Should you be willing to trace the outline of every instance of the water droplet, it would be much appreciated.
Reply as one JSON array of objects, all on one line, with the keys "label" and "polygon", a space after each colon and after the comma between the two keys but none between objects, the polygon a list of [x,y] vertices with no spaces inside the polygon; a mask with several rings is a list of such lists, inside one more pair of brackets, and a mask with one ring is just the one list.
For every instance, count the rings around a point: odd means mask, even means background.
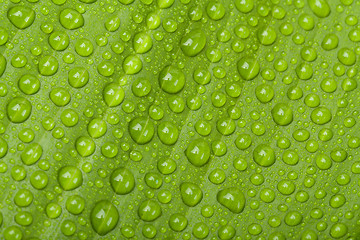
[{"label": "water droplet", "polygon": [[61,168],[58,173],[58,181],[60,185],[64,190],[69,191],[73,190],[81,186],[83,182],[83,178],[82,173],[77,167],[73,166],[66,166],[62,168]]},{"label": "water droplet", "polygon": [[183,72],[178,68],[170,65],[163,68],[159,75],[159,84],[161,89],[167,93],[173,94],[177,93],[181,91],[185,85],[185,76]]},{"label": "water droplet", "polygon": [[20,29],[24,29],[27,28],[32,25],[35,19],[35,15],[36,15],[34,10],[28,7],[22,6],[15,6],[11,8],[10,8],[7,13],[7,16],[11,23],[16,27]]},{"label": "water droplet", "polygon": [[134,176],[131,171],[125,168],[116,168],[112,173],[110,177],[110,183],[115,193],[122,195],[128,194],[129,193],[134,189],[135,185],[135,181]]},{"label": "water droplet", "polygon": [[7,105],[7,114],[10,121],[14,123],[21,123],[25,121],[29,118],[32,111],[32,106],[30,102],[26,99],[22,97],[14,97]]},{"label": "water droplet", "polygon": [[183,52],[186,56],[193,57],[199,54],[204,48],[206,44],[206,37],[205,33],[201,30],[200,29],[196,29],[191,31],[182,37],[180,44],[181,48]]},{"label": "water droplet", "polygon": [[327,1],[325,0],[308,0],[308,3],[311,9],[316,16],[320,18],[324,18],[328,16],[330,16],[329,15],[331,11],[330,7]]},{"label": "water droplet", "polygon": [[113,230],[116,226],[118,222],[120,217],[119,216],[118,210],[116,208],[112,203],[107,200],[102,200],[98,202],[97,202],[91,211],[90,218],[91,224],[95,232],[101,236],[103,236],[107,234]]},{"label": "water droplet", "polygon": [[195,166],[200,167],[204,165],[209,161],[210,155],[210,147],[208,143],[205,140],[201,139],[196,139],[191,142],[188,146],[185,153],[190,163],[194,165]]},{"label": "water droplet", "polygon": [[253,152],[253,158],[255,162],[261,166],[266,167],[268,167],[274,164],[276,159],[274,150],[270,147],[269,146],[264,144],[257,145]]},{"label": "water droplet", "polygon": [[237,68],[241,77],[245,80],[251,80],[253,79],[259,74],[260,70],[260,66],[259,62],[255,58],[249,57],[244,57],[240,59],[237,64]]},{"label": "water droplet", "polygon": [[217,201],[222,205],[227,208],[232,212],[238,214],[242,212],[245,206],[246,200],[244,195],[238,188],[232,187],[231,188],[227,188],[219,191],[217,194]]},{"label": "water droplet", "polygon": [[82,27],[84,24],[84,19],[81,13],[80,13],[76,10],[71,8],[68,8],[64,9],[60,12],[59,19],[62,26],[67,29],[72,30]]},{"label": "water droplet", "polygon": [[161,207],[160,206],[156,201],[149,199],[150,200],[146,200],[141,203],[138,209],[138,214],[140,218],[144,221],[149,222],[153,221],[160,217],[162,213]]}]

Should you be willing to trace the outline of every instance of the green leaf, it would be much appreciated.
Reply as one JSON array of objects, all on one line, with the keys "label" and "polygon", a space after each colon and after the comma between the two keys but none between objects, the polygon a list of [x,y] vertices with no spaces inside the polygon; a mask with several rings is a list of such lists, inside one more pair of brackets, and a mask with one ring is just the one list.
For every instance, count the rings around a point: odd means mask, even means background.
[{"label": "green leaf", "polygon": [[352,0],[49,0],[0,0],[0,239],[8,240],[91,239],[304,239],[341,239],[354,240],[360,238],[359,182],[360,164],[359,158],[360,136],[359,128],[360,100],[358,65],[360,32],[358,28],[359,2]]}]

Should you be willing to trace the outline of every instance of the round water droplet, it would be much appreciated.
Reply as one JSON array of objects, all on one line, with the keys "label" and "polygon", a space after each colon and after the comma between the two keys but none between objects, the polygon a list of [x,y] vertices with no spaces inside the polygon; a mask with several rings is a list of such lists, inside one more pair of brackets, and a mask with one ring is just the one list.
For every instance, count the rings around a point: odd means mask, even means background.
[{"label": "round water droplet", "polygon": [[209,71],[207,69],[199,68],[198,68],[194,71],[193,76],[194,80],[199,84],[205,85],[209,83],[211,79],[211,75]]},{"label": "round water droplet", "polygon": [[310,64],[306,63],[302,63],[298,65],[295,70],[298,77],[299,78],[302,80],[309,80],[313,75],[313,69]]},{"label": "round water droplet", "polygon": [[68,81],[71,86],[75,88],[81,88],[85,86],[88,83],[89,79],[89,72],[83,67],[76,67],[72,69],[71,69],[68,74]]},{"label": "round water droplet", "polygon": [[206,44],[206,37],[205,33],[201,30],[199,29],[195,29],[184,35],[181,40],[180,45],[181,48],[183,52],[186,56],[193,57],[199,54],[204,48]]},{"label": "round water droplet", "polygon": [[296,165],[299,161],[299,157],[298,153],[292,150],[285,150],[283,154],[282,159],[286,164],[291,165]]},{"label": "round water droplet", "polygon": [[34,94],[38,92],[40,88],[40,82],[38,78],[34,76],[29,74],[25,74],[19,79],[18,84],[20,90],[24,93],[30,95]]},{"label": "round water droplet", "polygon": [[177,166],[176,162],[174,160],[170,159],[160,159],[157,163],[157,167],[158,169],[162,174],[167,175],[172,173],[176,170]]},{"label": "round water droplet", "polygon": [[307,106],[312,108],[317,107],[320,105],[320,100],[319,96],[313,93],[308,94],[305,98],[304,101]]},{"label": "round water droplet", "polygon": [[200,223],[197,223],[193,226],[192,233],[197,239],[204,239],[208,236],[210,231],[208,226],[204,223],[202,222],[198,222]]},{"label": "round water droplet", "polygon": [[302,48],[300,54],[301,52],[301,56],[303,60],[310,62],[314,61],[317,57],[317,54],[314,48],[307,46],[306,46]]},{"label": "round water droplet", "polygon": [[315,22],[313,17],[308,14],[304,13],[306,14],[301,14],[298,18],[298,23],[300,26],[302,28],[307,31],[309,31],[313,29],[315,25]]},{"label": "round water droplet", "polygon": [[332,162],[329,156],[328,156],[324,154],[318,154],[315,159],[315,162],[319,169],[323,170],[327,170],[327,169],[331,168],[332,164]]},{"label": "round water droplet", "polygon": [[330,33],[325,36],[321,44],[322,48],[327,51],[333,50],[333,49],[337,48],[339,42],[339,38],[334,34]]},{"label": "round water droplet", "polygon": [[7,61],[5,57],[1,54],[0,55],[0,77],[2,76],[6,69]]},{"label": "round water droplet", "polygon": [[284,195],[288,195],[292,194],[295,190],[295,188],[296,188],[294,183],[288,180],[282,180],[277,184],[277,188],[280,193]]},{"label": "round water droplet", "polygon": [[22,207],[26,207],[30,205],[32,203],[33,199],[33,193],[27,189],[21,189],[15,194],[14,199],[14,201],[17,206]]},{"label": "round water droplet", "polygon": [[33,222],[33,218],[31,213],[30,212],[22,211],[23,212],[18,212],[15,216],[14,218],[16,223],[22,226],[28,226]]},{"label": "round water droplet", "polygon": [[143,226],[142,231],[143,236],[150,239],[156,238],[155,237],[157,233],[156,227],[152,226],[154,225],[147,224]]},{"label": "round water droplet", "polygon": [[335,195],[330,198],[329,205],[334,208],[339,208],[343,206],[346,202],[346,199],[344,195],[340,194],[337,194]]},{"label": "round water droplet", "polygon": [[213,20],[219,20],[223,18],[226,12],[224,5],[220,2],[214,1],[210,1],[207,6],[206,10],[209,17]]},{"label": "round water droplet", "polygon": [[215,169],[209,174],[208,178],[211,183],[216,184],[220,184],[224,182],[226,177],[225,173],[222,169],[216,168],[218,169]]},{"label": "round water droplet", "polygon": [[170,228],[174,231],[179,232],[183,231],[187,226],[188,225],[188,221],[186,217],[180,213],[174,213],[176,214],[172,214],[169,219],[169,224]]},{"label": "round water droplet", "polygon": [[303,216],[299,212],[295,211],[290,211],[285,215],[284,222],[289,226],[295,226],[299,225],[302,221],[303,220]]},{"label": "round water droplet", "polygon": [[60,185],[64,190],[68,191],[73,190],[81,186],[83,182],[83,178],[82,173],[77,167],[73,166],[65,166],[60,169],[58,173],[58,181]]},{"label": "round water droplet", "polygon": [[61,225],[60,228],[61,232],[66,236],[72,236],[76,231],[76,224],[70,220],[64,220]]},{"label": "round water droplet", "polygon": [[71,109],[65,109],[61,114],[60,118],[62,123],[67,127],[71,127],[75,126],[78,122],[79,118],[78,114],[73,110]]},{"label": "round water droplet", "polygon": [[227,208],[232,212],[238,214],[242,212],[245,206],[246,200],[244,195],[240,189],[234,187],[230,187],[219,191],[217,194],[217,201],[222,205]]},{"label": "round water droplet", "polygon": [[149,52],[153,45],[153,43],[151,36],[148,33],[144,32],[140,32],[135,35],[133,39],[133,46],[136,53],[144,53]]},{"label": "round water droplet", "polygon": [[84,57],[90,56],[92,53],[94,48],[92,42],[90,40],[83,38],[76,40],[75,49],[76,53],[81,56]]},{"label": "round water droplet", "polygon": [[135,96],[139,97],[143,97],[149,94],[152,88],[151,84],[149,80],[144,78],[138,78],[133,82],[132,87],[132,91]]},{"label": "round water droplet", "polygon": [[260,199],[266,203],[270,203],[274,201],[275,197],[275,193],[272,189],[268,188],[264,188],[266,189],[262,189],[260,193]]},{"label": "round water droplet", "polygon": [[118,149],[117,145],[111,142],[105,142],[102,147],[101,150],[102,155],[108,158],[114,158],[118,153]]},{"label": "round water droplet", "polygon": [[195,125],[195,129],[197,133],[203,136],[206,136],[210,134],[212,130],[211,124],[207,121],[203,120],[198,120],[200,121],[197,121]]},{"label": "round water droplet", "polygon": [[241,150],[245,150],[245,149],[249,148],[252,143],[252,139],[250,135],[248,134],[241,134],[236,138],[235,143],[237,148]]},{"label": "round water droplet", "polygon": [[9,39],[9,35],[6,29],[2,27],[0,27],[0,46],[5,45],[3,44],[7,43],[8,39]]},{"label": "round water droplet", "polygon": [[126,57],[123,63],[123,68],[126,74],[131,75],[135,74],[141,71],[143,65],[141,59],[136,55],[131,55],[127,57]]},{"label": "round water droplet", "polygon": [[265,26],[260,28],[259,27],[257,34],[258,39],[261,44],[266,45],[270,45],[274,43],[277,37],[277,36],[276,32],[274,28],[270,26]]},{"label": "round water droplet", "polygon": [[14,123],[21,123],[25,121],[29,118],[30,115],[32,110],[32,106],[30,102],[26,99],[22,97],[14,97],[7,105],[7,114],[10,121]]},{"label": "round water droplet", "polygon": [[8,145],[6,141],[2,138],[0,136],[0,159],[4,157],[7,153],[8,149]]},{"label": "round water droplet", "polygon": [[311,120],[315,123],[319,125],[322,125],[327,123],[331,121],[332,117],[330,110],[325,107],[319,107],[315,109],[314,109],[311,114]]},{"label": "round water droplet", "polygon": [[248,81],[253,79],[259,74],[260,70],[260,66],[259,62],[255,58],[249,57],[244,57],[240,59],[237,64],[237,68],[240,75],[243,79]]},{"label": "round water droplet", "polygon": [[161,89],[166,92],[172,94],[177,93],[181,91],[185,85],[185,76],[181,69],[178,68],[174,66],[169,65],[162,69],[162,70],[159,75],[159,84]]},{"label": "round water droplet", "polygon": [[111,17],[107,19],[105,23],[105,27],[108,31],[113,32],[117,30],[120,26],[120,18],[117,16],[111,16]]},{"label": "round water droplet", "polygon": [[103,61],[99,63],[97,67],[98,72],[101,76],[108,77],[112,76],[114,74],[115,68],[114,64],[112,62],[108,61]]},{"label": "round water droplet", "polygon": [[28,7],[22,6],[15,6],[11,8],[10,8],[7,13],[7,16],[11,23],[16,27],[20,29],[24,29],[32,25],[35,19],[35,15],[36,15],[34,10]]},{"label": "round water droplet", "polygon": [[113,230],[116,226],[119,220],[119,214],[117,209],[110,201],[106,200],[102,200],[98,202],[97,202],[94,207],[91,211],[90,218],[91,224],[95,232],[101,236],[103,236],[107,234]]},{"label": "round water droplet", "polygon": [[55,74],[58,70],[59,65],[58,60],[54,57],[49,55],[41,58],[38,65],[39,73],[44,76],[51,76]]},{"label": "round water droplet", "polygon": [[184,203],[185,204],[190,207],[193,207],[200,203],[203,197],[203,193],[200,187],[197,185],[193,183],[187,182],[183,182],[180,186],[180,191],[182,200]]},{"label": "round water droplet", "polygon": [[235,121],[230,118],[222,118],[217,121],[217,129],[221,134],[226,136],[230,135],[235,131],[236,127]]},{"label": "round water droplet", "polygon": [[82,27],[84,24],[84,19],[81,13],[80,13],[76,10],[71,8],[68,8],[64,9],[60,12],[59,19],[62,26],[67,29],[72,30]]},{"label": "round water droplet", "polygon": [[214,91],[211,96],[211,99],[213,106],[220,108],[220,107],[224,106],[227,100],[227,99],[226,95],[222,92],[218,91]]},{"label": "round water droplet", "polygon": [[217,140],[213,141],[211,145],[212,149],[213,152],[215,156],[222,156],[226,154],[227,150],[226,144],[222,141],[220,140]]},{"label": "round water droplet", "polygon": [[167,32],[172,33],[176,31],[178,26],[178,23],[174,20],[171,18],[166,18],[163,22],[163,27]]},{"label": "round water droplet", "polygon": [[152,30],[158,28],[160,26],[161,20],[161,19],[158,13],[156,12],[150,12],[146,17],[146,24],[148,28]]},{"label": "round water droplet", "polygon": [[149,142],[150,142],[153,137],[155,132],[155,128],[154,125],[150,119],[151,118],[140,117],[138,118],[134,118],[129,124],[129,132],[132,139],[138,144],[145,144]]},{"label": "round water droplet", "polygon": [[23,234],[21,230],[18,226],[8,226],[3,232],[4,240],[19,240],[23,239]]},{"label": "round water droplet", "polygon": [[23,54],[17,54],[13,56],[11,60],[11,65],[16,68],[20,68],[24,67],[27,63],[28,59],[27,61],[26,55],[25,57]]},{"label": "round water droplet", "polygon": [[60,205],[56,203],[49,203],[46,207],[46,213],[49,218],[52,219],[58,218],[61,214],[62,213],[62,209]]},{"label": "round water droplet", "polygon": [[348,66],[354,65],[356,61],[356,56],[354,52],[351,49],[347,48],[341,48],[338,52],[337,57],[340,62],[345,65]]},{"label": "round water droplet", "polygon": [[189,160],[189,162],[195,166],[200,167],[204,165],[209,161],[210,155],[210,147],[208,143],[204,140],[202,139],[196,139],[191,142],[188,146],[185,152],[188,160]]},{"label": "round water droplet", "polygon": [[243,13],[247,13],[251,11],[254,7],[254,0],[235,0],[235,5],[238,11],[239,11]]},{"label": "round water droplet", "polygon": [[267,103],[271,101],[273,99],[274,95],[274,90],[272,86],[267,84],[260,84],[262,85],[258,85],[255,90],[255,94],[258,100],[262,103]]},{"label": "round water droplet", "polygon": [[273,149],[269,146],[264,144],[260,144],[254,149],[253,154],[253,158],[255,162],[261,166],[266,167],[268,167],[274,164],[276,159],[275,153]]},{"label": "round water droplet", "polygon": [[156,201],[149,199],[150,200],[146,200],[141,203],[138,209],[138,214],[140,218],[144,221],[149,222],[153,221],[160,217],[162,213],[161,207],[160,206]]},{"label": "round water droplet", "polygon": [[24,167],[23,166],[19,166],[18,165],[14,166],[11,170],[11,174],[12,178],[16,181],[20,181],[24,180],[27,175],[27,173]]},{"label": "round water droplet", "polygon": [[92,138],[97,138],[101,137],[106,134],[107,129],[107,125],[105,121],[99,118],[93,118],[88,125],[87,129],[89,134]]},{"label": "round water droplet", "polygon": [[316,16],[320,18],[324,18],[328,16],[330,16],[329,15],[331,11],[330,7],[327,1],[328,0],[308,0],[308,3],[311,9]]},{"label": "round water droplet", "polygon": [[145,176],[144,178],[147,185],[151,188],[155,189],[159,189],[162,185],[163,182],[162,177],[159,173],[153,172],[148,172]]},{"label": "round water droplet", "polygon": [[48,183],[48,177],[46,173],[40,170],[36,170],[38,171],[33,172],[30,178],[31,185],[35,188],[40,190],[46,187]]},{"label": "round water droplet", "polygon": [[116,194],[124,195],[129,193],[134,189],[135,185],[135,179],[133,173],[129,170],[125,168],[116,168],[112,173],[110,177],[110,183],[112,187],[112,188]]},{"label": "round water droplet", "polygon": [[173,96],[169,98],[168,101],[169,108],[175,113],[180,113],[184,111],[185,107],[185,102],[183,98],[179,96]]},{"label": "round water droplet", "polygon": [[92,155],[95,151],[95,144],[93,140],[89,137],[85,136],[82,136],[76,139],[75,146],[77,151],[80,156],[85,157]]},{"label": "round water droplet", "polygon": [[245,171],[247,169],[248,165],[245,159],[241,158],[237,158],[239,159],[235,159],[233,162],[233,165],[236,170],[241,171]]},{"label": "round water droplet", "polygon": [[171,145],[175,144],[179,136],[179,132],[177,128],[173,123],[169,122],[161,122],[157,129],[158,131],[158,136],[162,143],[169,145]]},{"label": "round water droplet", "polygon": [[293,112],[291,108],[287,104],[283,103],[279,103],[275,105],[271,111],[272,117],[275,123],[281,126],[285,126],[290,124],[293,120]]},{"label": "round water droplet", "polygon": [[348,228],[345,224],[341,223],[336,223],[331,227],[330,232],[330,236],[336,239],[340,239],[345,236],[348,232]]},{"label": "round water droplet", "polygon": [[55,31],[49,36],[48,40],[50,45],[54,50],[61,51],[65,50],[68,46],[70,42],[69,36],[68,36],[66,32],[62,31]]},{"label": "round water droplet", "polygon": [[333,161],[338,162],[342,162],[346,159],[348,155],[346,151],[340,148],[335,148],[335,149],[331,151],[330,155]]},{"label": "round water droplet", "polygon": [[81,196],[77,195],[69,196],[66,202],[66,209],[71,213],[75,215],[77,215],[81,213],[84,210],[85,206],[85,201]]},{"label": "round water droplet", "polygon": [[104,88],[103,93],[103,97],[106,104],[110,107],[114,107],[120,105],[124,99],[125,95],[125,93],[123,89],[119,84],[115,83],[110,83]]},{"label": "round water droplet", "polygon": [[71,95],[70,94],[66,89],[61,87],[56,87],[58,88],[53,88],[50,93],[49,96],[52,101],[56,106],[61,107],[65,106],[69,103],[71,99]]},{"label": "round water droplet", "polygon": [[36,143],[32,143],[28,145],[21,154],[21,159],[25,165],[31,165],[37,162],[40,158],[42,156],[43,150],[40,144]]}]

